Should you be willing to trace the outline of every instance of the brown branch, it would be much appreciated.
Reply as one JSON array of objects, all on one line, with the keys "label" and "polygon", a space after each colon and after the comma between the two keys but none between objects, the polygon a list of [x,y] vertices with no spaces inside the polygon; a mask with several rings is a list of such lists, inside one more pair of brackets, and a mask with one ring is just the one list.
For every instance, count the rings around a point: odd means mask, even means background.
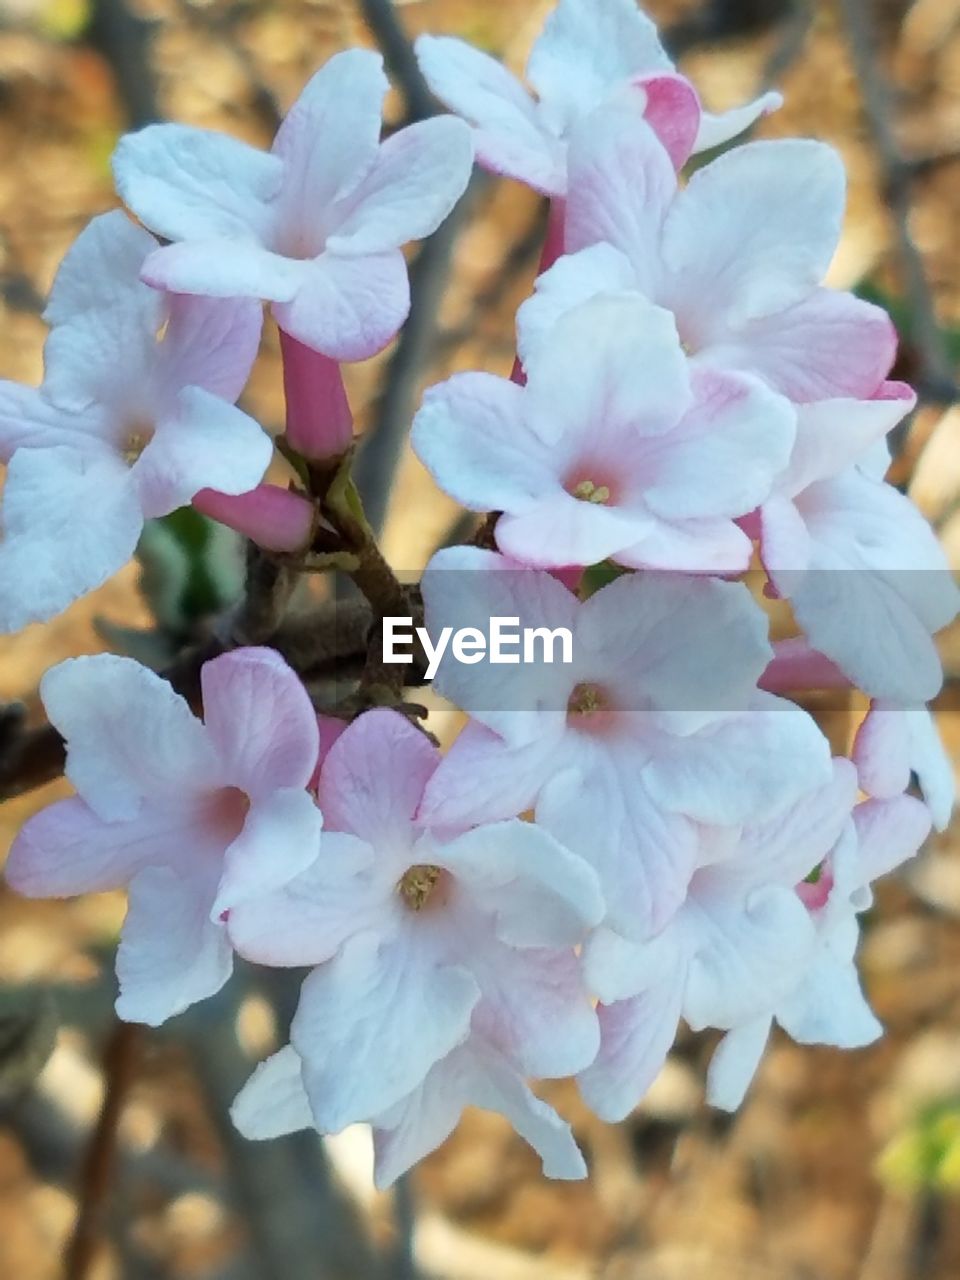
[{"label": "brown branch", "polygon": [[863,0],[840,0],[851,55],[860,85],[864,114],[872,136],[882,171],[885,197],[893,217],[904,290],[913,320],[913,339],[920,362],[920,370],[913,380],[921,397],[935,404],[953,404],[960,396],[944,336],[937,317],[935,300],[926,273],[923,258],[911,235],[909,226],[912,208],[912,184],[917,170],[902,155],[891,123],[892,113],[889,90],[878,64],[874,32]]},{"label": "brown branch", "polygon": [[139,1026],[117,1020],[106,1049],[104,1059],[105,1092],[101,1111],[84,1160],[80,1178],[78,1214],[74,1231],[66,1252],[64,1266],[64,1280],[85,1280],[91,1274],[106,1215],[117,1156],[117,1131],[123,1108],[136,1073],[141,1034]]},{"label": "brown branch", "polygon": [[383,54],[388,69],[396,81],[404,99],[406,123],[425,119],[436,113],[437,104],[421,71],[411,42],[390,0],[358,0],[365,22]]}]

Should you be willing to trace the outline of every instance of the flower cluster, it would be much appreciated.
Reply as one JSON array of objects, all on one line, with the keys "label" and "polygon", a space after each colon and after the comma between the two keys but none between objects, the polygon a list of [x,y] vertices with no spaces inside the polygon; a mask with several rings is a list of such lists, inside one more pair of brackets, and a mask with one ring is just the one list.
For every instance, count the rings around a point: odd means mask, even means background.
[{"label": "flower cluster", "polygon": [[[234,404],[256,355],[263,299],[280,325],[287,407],[286,451],[308,476],[348,475],[353,427],[337,362],[370,357],[398,332],[409,303],[403,244],[433,231],[465,189],[473,160],[548,195],[552,211],[540,278],[518,315],[515,376],[461,372],[427,392],[413,426],[413,447],[442,490],[486,519],[487,539],[437,552],[421,583],[428,632],[484,626],[495,616],[573,638],[569,663],[442,659],[433,686],[466,714],[465,727],[445,754],[395,705],[321,719],[298,675],[270,648],[234,649],[202,668],[202,722],[164,680],[125,657],[78,658],[48,672],[40,693],[67,746],[67,775],[78,793],[28,820],[9,855],[7,879],[26,895],[67,895],[125,886],[130,904],[117,959],[120,1016],[156,1025],[226,983],[234,952],[264,966],[309,968],[287,1045],[258,1067],[233,1107],[236,1126],[251,1138],[369,1123],[383,1186],[446,1138],[469,1103],[503,1112],[557,1178],[586,1172],[569,1127],[527,1082],[575,1075],[588,1105],[610,1121],[627,1115],[660,1071],[680,1024],[724,1032],[708,1073],[709,1101],[733,1109],[747,1090],[774,1021],[799,1042],[860,1047],[881,1033],[856,976],[858,917],[871,903],[871,883],[909,858],[951,815],[954,780],[926,706],[942,682],[934,635],[956,615],[960,598],[933,532],[887,480],[887,435],[915,406],[910,388],[889,380],[896,335],[882,310],[823,284],[844,216],[844,174],[836,153],[817,141],[744,142],[687,175],[691,156],[728,142],[780,102],[775,94],[723,116],[708,116],[632,0],[559,0],[527,64],[534,97],[496,62],[457,40],[422,37],[416,51],[432,91],[455,112],[380,138],[385,78],[377,55],[357,50],[332,58],[289,112],[269,154],[206,131],[158,124],[122,140],[114,157],[118,191],[146,231],[118,212],[96,219],[67,257],[50,298],[45,382],[37,391],[0,383],[0,442],[9,464],[0,551],[0,622],[9,629],[51,615],[104,580],[132,554],[144,520],[190,501],[274,551],[310,556],[325,496],[261,484],[273,444]],[[790,692],[858,688],[871,700],[849,758],[840,757]],[[772,643],[764,595],[790,606],[797,634]]]}]

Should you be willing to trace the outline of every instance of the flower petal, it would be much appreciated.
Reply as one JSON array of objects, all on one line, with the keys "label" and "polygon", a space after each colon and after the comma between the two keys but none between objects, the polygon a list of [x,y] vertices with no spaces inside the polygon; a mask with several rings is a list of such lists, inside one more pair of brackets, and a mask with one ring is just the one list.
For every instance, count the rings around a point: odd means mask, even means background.
[{"label": "flower petal", "polygon": [[695,317],[715,339],[731,329],[783,310],[808,297],[821,282],[837,246],[844,207],[845,183],[843,166],[835,150],[821,143],[803,139],[748,143],[729,152],[697,172],[675,200],[665,224],[662,245],[664,260],[674,275],[669,287],[673,308],[686,317]]},{"label": "flower petal", "polygon": [[335,226],[326,243],[331,252],[344,255],[382,253],[431,234],[446,218],[466,188],[472,170],[473,146],[470,129],[455,117],[437,117],[408,126],[391,135],[379,148],[378,155],[360,183],[334,212]]},{"label": "flower petal", "polygon": [[211,910],[211,919],[217,921],[240,902],[253,900],[288,883],[313,862],[319,854],[322,823],[321,813],[308,791],[282,787],[251,806],[241,833],[226,849],[217,895]]},{"label": "flower petal", "polygon": [[401,713],[387,708],[373,709],[358,717],[333,744],[321,768],[318,796],[328,829],[351,832],[379,850],[410,848],[415,837],[413,822],[427,782],[438,765],[439,750]]},{"label": "flower petal", "polygon": [[258,352],[262,326],[262,309],[255,301],[248,299],[224,299],[171,295],[169,299],[169,316],[165,333],[158,352],[158,381],[166,388],[177,389],[193,386],[231,402],[235,401],[245,386]]},{"label": "flower petal", "polygon": [[275,650],[258,647],[244,647],[203,664],[201,675],[205,725],[231,783],[255,798],[268,797],[275,788],[304,788],[312,776],[319,748],[319,732],[311,701],[299,678]]},{"label": "flower petal", "polygon": [[268,223],[268,202],[278,194],[283,173],[282,160],[218,132],[174,124],[157,124],[121,138],[111,161],[119,196],[145,225],[167,240],[204,240],[227,237],[242,241],[256,239]]},{"label": "flower petal", "polygon": [[611,1005],[599,1005],[598,1011],[601,1033],[601,1046],[595,1062],[578,1076],[579,1088],[588,1106],[604,1121],[617,1122],[625,1119],[650,1088],[665,1063],[678,1029],[682,991],[682,974],[678,973],[640,995]]},{"label": "flower petal", "polygon": [[248,959],[273,967],[313,966],[329,960],[351,935],[382,924],[387,900],[394,894],[395,880],[378,874],[376,851],[355,836],[327,831],[322,834],[319,853],[309,867],[282,887],[250,901],[241,901],[230,910],[227,926],[235,949]]},{"label": "flower petal", "polygon": [[713,364],[753,372],[796,403],[805,403],[839,398],[870,399],[888,374],[896,354],[897,336],[891,319],[883,309],[847,293],[821,287],[807,297],[784,310],[750,322],[704,356]]},{"label": "flower petal", "polygon": [[352,1122],[368,1121],[396,1103],[421,1084],[430,1068],[465,1039],[480,990],[467,970],[457,967],[436,968],[416,953],[410,941],[383,942],[370,932],[352,936],[330,962],[314,970],[303,984],[300,1003],[291,1028],[291,1042],[303,1059],[304,1080],[316,1122],[324,1132],[337,1132]]},{"label": "flower petal", "polygon": [[448,869],[468,888],[472,902],[493,918],[495,935],[510,947],[569,947],[581,942],[587,929],[599,923],[605,910],[597,878],[588,863],[576,856],[539,826],[516,819],[482,825],[450,841],[431,846],[430,860]]},{"label": "flower petal", "polygon": [[191,839],[192,814],[169,806],[144,808],[134,819],[114,822],[103,821],[80,797],[71,797],[48,806],[26,821],[13,843],[4,868],[5,879],[19,893],[29,897],[66,897],[120,888],[147,865],[166,863],[174,850],[184,847]]},{"label": "flower petal", "polygon": [[713,1052],[707,1075],[707,1100],[710,1105],[731,1112],[737,1110],[744,1098],[759,1064],[768,1040],[772,1019],[768,1016],[762,1016],[729,1030]]},{"label": "flower petal", "polygon": [[108,455],[91,454],[68,447],[17,450],[10,462],[3,497],[2,513],[3,539],[0,543],[0,631],[12,632],[34,621],[46,621],[117,572],[132,557],[143,526],[143,517],[135,489],[124,466]]},{"label": "flower petal", "polygon": [[783,104],[783,97],[779,92],[770,91],[742,106],[719,114],[703,111],[694,149],[697,154],[722,146],[742,134],[761,118],[779,109]]},{"label": "flower petal", "polygon": [[250,1139],[272,1139],[313,1127],[313,1118],[303,1081],[301,1060],[292,1046],[287,1045],[259,1064],[236,1097],[230,1109],[231,1120],[243,1137]]},{"label": "flower petal", "polygon": [[555,1111],[531,1092],[516,1069],[496,1050],[475,1035],[433,1067],[422,1085],[373,1123],[376,1158],[375,1181],[378,1188],[386,1188],[420,1159],[441,1144],[455,1127],[465,1106],[471,1105],[502,1114],[542,1158],[544,1175],[553,1178],[574,1179],[586,1176],[586,1167],[568,1126]]},{"label": "flower petal", "polygon": [[548,17],[533,47],[527,65],[527,76],[547,109],[551,120],[562,123],[586,114],[622,82],[641,72],[672,69],[672,65],[660,42],[655,23],[630,0],[561,0]]},{"label": "flower petal", "polygon": [[116,1003],[117,1015],[124,1020],[157,1026],[196,1003],[213,995],[223,987],[232,973],[232,953],[224,927],[209,920],[216,869],[215,860],[202,876],[197,868],[189,879],[169,868],[149,867],[139,873],[130,883],[128,911],[117,953],[117,971],[121,992]]},{"label": "flower petal", "polygon": [[304,267],[304,275],[294,298],[274,303],[274,314],[281,327],[304,345],[339,360],[362,360],[376,354],[394,337],[406,318],[409,310],[409,285],[405,260],[399,249],[360,257],[347,257],[328,252]]},{"label": "flower petal", "polygon": [[49,720],[67,740],[66,775],[92,810],[105,822],[137,817],[143,799],[147,797],[182,806],[186,797],[210,786],[217,778],[217,761],[202,725],[167,681],[130,658],[104,654],[69,659],[46,671],[39,689]]},{"label": "flower petal", "polygon": [[144,263],[142,278],[154,287],[176,293],[204,295],[219,298],[250,298],[288,304],[308,278],[311,264],[272,252],[251,241],[223,237],[196,239],[164,247],[151,254]]},{"label": "flower petal", "polygon": [[179,392],[171,416],[158,422],[156,431],[132,469],[143,512],[148,517],[162,516],[188,503],[202,489],[211,488],[227,494],[247,493],[262,479],[273,456],[273,445],[270,438],[255,421],[237,407],[197,386],[188,386]]},{"label": "flower petal", "polygon": [[310,235],[309,220],[317,221],[335,200],[354,190],[375,161],[380,135],[383,102],[389,87],[380,55],[370,50],[348,49],[333,56],[308,82],[286,116],[273,143],[272,154],[283,161],[283,185],[277,204],[278,219],[287,235],[304,229]]},{"label": "flower petal", "polygon": [[421,35],[414,45],[420,68],[433,93],[454,112],[474,126],[474,141],[478,163],[488,170],[514,178],[548,194],[563,194],[566,185],[565,147],[539,120],[536,106],[524,87],[499,61],[455,38]]}]

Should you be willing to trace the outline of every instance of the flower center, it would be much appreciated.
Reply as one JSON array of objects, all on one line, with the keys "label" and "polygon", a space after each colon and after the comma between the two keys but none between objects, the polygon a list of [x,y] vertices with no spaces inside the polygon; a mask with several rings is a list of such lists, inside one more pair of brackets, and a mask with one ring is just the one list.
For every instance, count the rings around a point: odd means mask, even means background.
[{"label": "flower center", "polygon": [[398,883],[397,888],[406,905],[415,912],[421,911],[433,896],[441,879],[442,869],[434,865],[414,865],[407,870]]},{"label": "flower center", "polygon": [[154,436],[154,428],[151,424],[139,423],[129,428],[125,433],[120,442],[119,451],[126,464],[132,467],[138,460]]},{"label": "flower center", "polygon": [[589,717],[610,709],[610,702],[604,690],[598,685],[591,683],[581,683],[576,685],[570,696],[567,706],[568,715],[583,717]]},{"label": "flower center", "polygon": [[208,820],[224,844],[232,843],[241,832],[251,805],[250,797],[238,787],[229,786],[221,789],[212,796],[208,813]]},{"label": "flower center", "polygon": [[576,484],[571,491],[573,497],[579,500],[599,505],[606,504],[610,499],[610,488],[606,485],[596,485],[592,479],[583,479]]}]

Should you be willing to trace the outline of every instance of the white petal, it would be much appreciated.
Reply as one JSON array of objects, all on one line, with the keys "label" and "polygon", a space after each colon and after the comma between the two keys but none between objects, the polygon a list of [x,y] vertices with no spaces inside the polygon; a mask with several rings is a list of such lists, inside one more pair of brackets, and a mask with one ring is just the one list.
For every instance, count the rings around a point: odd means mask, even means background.
[{"label": "white petal", "polygon": [[707,1073],[707,1100],[710,1105],[731,1112],[738,1109],[749,1087],[763,1054],[769,1035],[771,1020],[770,1016],[763,1016],[737,1027],[726,1033],[713,1053]]},{"label": "white petal", "polygon": [[388,1187],[406,1170],[442,1143],[455,1127],[465,1106],[471,1105],[505,1114],[519,1134],[540,1154],[547,1177],[568,1179],[585,1177],[586,1169],[570,1130],[551,1107],[534,1096],[514,1067],[497,1051],[474,1035],[467,1043],[451,1053],[433,1068],[422,1085],[373,1124],[376,1156],[375,1182],[380,1189]]},{"label": "white petal", "polygon": [[333,56],[309,81],[282,123],[271,150],[284,162],[283,184],[277,210],[280,225],[287,236],[305,233],[308,237],[321,229],[328,210],[335,200],[353,190],[375,160],[380,135],[382,106],[389,85],[382,67],[382,56],[369,50],[350,49]]},{"label": "white petal", "polygon": [[727,328],[785,309],[809,295],[820,284],[836,248],[844,209],[845,181],[842,163],[833,149],[814,141],[786,140],[749,143],[730,151],[696,173],[674,203],[664,226],[663,256],[674,277],[668,289],[674,306],[705,332],[717,336]]},{"label": "white petal", "polygon": [[283,172],[282,160],[217,132],[174,124],[152,125],[120,139],[112,160],[118,194],[144,224],[163,238],[176,241],[230,237],[240,240],[256,239],[267,224],[267,202],[278,193]]},{"label": "white petal", "polygon": [[319,729],[311,701],[298,676],[273,649],[246,646],[205,663],[201,675],[205,726],[217,749],[231,783],[253,797],[268,797],[276,787],[306,787],[314,772],[319,746]]},{"label": "white petal", "polygon": [[159,315],[165,300],[140,282],[139,273],[145,257],[158,247],[155,238],[135,223],[120,209],[94,217],[77,238],[62,260],[53,284],[43,316],[47,324],[53,327],[72,321],[89,311],[125,312],[140,318],[152,312]]},{"label": "white petal", "polygon": [[605,909],[597,880],[590,866],[534,824],[514,819],[480,826],[450,841],[431,847],[430,859],[450,870],[468,889],[472,901],[485,913],[492,915],[496,935],[502,942],[515,947],[571,946],[581,941],[588,928],[599,923]]},{"label": "white petal", "polygon": [[484,168],[515,178],[549,194],[562,194],[566,186],[565,149],[540,121],[535,104],[519,81],[500,62],[459,39],[421,35],[415,45],[419,65],[433,93],[448,107],[473,125],[477,159]]},{"label": "white petal", "polygon": [[778,110],[783,103],[783,95],[771,90],[743,106],[720,113],[703,112],[695,146],[696,153],[712,150],[739,136],[764,116]]},{"label": "white petal", "polygon": [[561,317],[579,305],[603,293],[628,291],[636,286],[636,275],[630,262],[620,251],[605,242],[562,256],[536,281],[534,294],[521,305],[517,315],[518,352],[525,368],[535,359],[537,352],[548,339],[553,327]]},{"label": "white petal", "polygon": [[371,1119],[417,1088],[432,1066],[467,1037],[472,1009],[480,995],[475,981],[464,968],[435,967],[413,952],[412,942],[383,943],[371,932],[349,938],[335,958],[314,971],[306,979],[291,1030],[291,1041],[304,1060],[304,1080],[317,1124],[323,1131],[336,1132],[351,1123]]},{"label": "white petal", "polygon": [[259,1064],[230,1107],[230,1116],[237,1130],[247,1139],[272,1139],[313,1127],[313,1119],[302,1077],[301,1060],[292,1046],[288,1045]]},{"label": "white petal", "polygon": [[251,806],[241,833],[226,849],[221,877],[215,901],[211,909],[211,919],[216,920],[240,902],[252,900],[288,883],[313,862],[319,854],[322,816],[311,795],[305,790],[288,788],[278,790]]},{"label": "white petal", "polygon": [[361,360],[376,354],[394,337],[406,318],[409,310],[409,285],[405,260],[399,249],[360,257],[347,257],[328,252],[305,266],[303,279],[293,300],[274,303],[274,314],[281,327],[304,345],[339,360]]},{"label": "white petal", "polygon": [[158,422],[155,433],[131,471],[144,514],[149,517],[160,516],[188,503],[201,489],[210,488],[228,494],[246,493],[255,488],[264,475],[273,455],[273,442],[257,423],[237,407],[195,385],[179,391],[172,414]]},{"label": "white petal", "polygon": [[274,302],[290,302],[309,275],[311,263],[285,257],[264,248],[251,240],[223,237],[196,239],[164,247],[151,254],[144,264],[143,278],[157,288],[176,293],[205,295],[218,298],[260,298]]},{"label": "white petal", "polygon": [[604,98],[611,89],[641,72],[672,68],[672,63],[661,45],[655,24],[630,0],[562,0],[548,17],[531,53],[527,66],[527,76],[555,120],[564,121],[583,115]]},{"label": "white petal", "polygon": [[10,461],[2,504],[3,539],[0,543],[0,631],[14,631],[33,621],[44,621],[56,615],[76,599],[101,585],[131,558],[142,530],[143,518],[136,492],[123,465],[108,455],[98,455],[61,447],[18,450]]},{"label": "white petal", "polygon": [[185,295],[172,295],[169,300],[169,317],[158,355],[158,380],[162,386],[174,389],[195,386],[231,402],[235,401],[245,386],[258,351],[262,325],[262,310],[255,300],[189,297]]},{"label": "white petal", "polygon": [[601,1029],[601,1047],[595,1062],[578,1076],[578,1083],[585,1101],[600,1118],[609,1122],[618,1122],[625,1119],[650,1088],[664,1064],[677,1032],[682,994],[682,975],[678,974],[638,996],[606,1007],[602,1004],[598,1010]]},{"label": "white petal", "polygon": [[395,133],[382,144],[374,162],[360,184],[334,212],[335,226],[326,243],[331,251],[348,255],[381,253],[422,238],[436,230],[464,192],[472,170],[473,146],[470,131],[463,122],[451,117],[440,117],[413,124]]},{"label": "white petal", "polygon": [[66,775],[93,810],[106,821],[135,818],[145,797],[182,805],[185,798],[210,786],[217,776],[216,760],[201,723],[194,717],[185,701],[159,676],[128,657],[97,655],[66,660],[45,673],[39,689],[50,721],[67,739]]},{"label": "white petal", "polygon": [[140,872],[130,884],[128,909],[117,954],[117,971],[121,990],[115,1007],[120,1018],[158,1027],[169,1018],[222,989],[232,973],[232,953],[225,928],[209,921],[213,881],[206,867],[187,878],[168,868],[151,867]]}]

